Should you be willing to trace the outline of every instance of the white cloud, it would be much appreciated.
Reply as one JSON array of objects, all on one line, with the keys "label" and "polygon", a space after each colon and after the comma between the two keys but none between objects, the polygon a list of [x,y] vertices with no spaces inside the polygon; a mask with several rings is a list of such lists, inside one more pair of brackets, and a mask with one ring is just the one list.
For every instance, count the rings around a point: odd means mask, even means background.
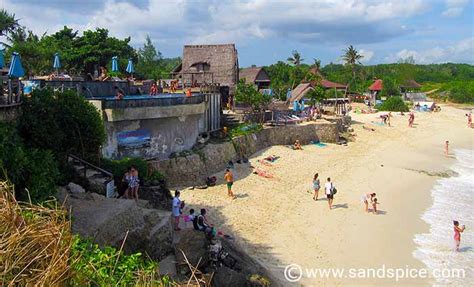
[{"label": "white cloud", "polygon": [[416,63],[425,64],[435,63],[456,62],[461,62],[474,63],[474,37],[470,37],[462,40],[449,46],[441,47],[437,46],[423,51],[421,50],[411,50],[405,49],[401,50],[395,54],[389,55],[386,59],[387,62],[395,62],[401,59],[405,59],[412,56]]},{"label": "white cloud", "polygon": [[442,15],[446,17],[456,17],[460,15],[461,15],[469,1],[470,0],[446,0],[445,2],[446,10],[443,11]]},{"label": "white cloud", "polygon": [[374,55],[374,52],[370,50],[361,49],[360,51],[359,49],[359,53],[364,57],[361,60],[362,63],[366,63],[370,61]]}]

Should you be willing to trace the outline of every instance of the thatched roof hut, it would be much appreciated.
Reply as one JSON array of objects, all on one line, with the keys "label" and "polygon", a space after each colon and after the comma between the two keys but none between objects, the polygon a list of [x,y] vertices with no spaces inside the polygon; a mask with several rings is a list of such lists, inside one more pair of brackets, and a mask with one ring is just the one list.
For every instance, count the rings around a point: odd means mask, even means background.
[{"label": "thatched roof hut", "polygon": [[304,83],[300,84],[291,91],[291,95],[290,102],[293,103],[294,101],[298,101],[304,98],[307,93],[314,89],[311,83]]},{"label": "thatched roof hut", "polygon": [[368,90],[373,92],[376,91],[374,92],[381,91],[383,88],[383,81],[381,79],[377,79],[369,86]]},{"label": "thatched roof hut", "polygon": [[234,44],[220,44],[218,45],[185,45],[183,51],[183,57],[181,65],[175,68],[173,72],[181,76],[184,85],[210,83],[218,84],[229,87],[232,91],[238,81],[239,73],[238,55]]},{"label": "thatched roof hut", "polygon": [[419,89],[423,86],[415,81],[416,80],[410,79],[412,80],[407,80],[401,85],[400,86],[401,89],[410,90],[414,90]]},{"label": "thatched roof hut", "polygon": [[259,89],[264,89],[268,88],[270,84],[270,80],[269,76],[265,70],[261,67],[252,67],[248,68],[244,68],[239,71],[239,79],[242,80],[242,79],[247,83],[252,83]]}]

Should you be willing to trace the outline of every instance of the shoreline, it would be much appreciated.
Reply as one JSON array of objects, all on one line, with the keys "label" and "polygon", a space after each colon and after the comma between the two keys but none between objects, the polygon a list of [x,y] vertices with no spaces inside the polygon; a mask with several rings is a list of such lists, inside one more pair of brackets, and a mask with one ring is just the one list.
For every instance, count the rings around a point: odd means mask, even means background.
[{"label": "shoreline", "polygon": [[[443,106],[442,113],[417,113],[413,130],[406,127],[406,116],[394,115],[391,128],[371,124],[377,114],[351,115],[354,122],[353,127],[357,135],[356,141],[347,146],[329,145],[324,148],[308,145],[301,151],[294,151],[278,145],[256,153],[250,160],[251,164],[268,170],[275,175],[275,179],[266,179],[248,172],[249,167],[245,165],[236,165],[237,180],[234,189],[239,198],[233,202],[226,198],[221,172],[216,174],[219,180],[217,186],[203,190],[184,190],[182,197],[189,206],[209,208],[211,221],[233,235],[240,246],[265,266],[286,285],[283,275],[284,266],[293,263],[305,268],[378,268],[384,265],[388,268],[427,268],[424,264],[412,255],[417,247],[413,239],[416,234],[429,232],[429,225],[421,219],[422,214],[432,206],[431,190],[439,177],[429,175],[422,172],[441,173],[448,171],[455,159],[443,156],[444,138],[449,138],[454,148],[461,147],[472,148],[472,137],[464,136],[471,131],[464,126],[463,110]],[[304,278],[298,283],[306,286],[355,284],[426,285],[432,283],[429,279],[407,279],[396,282],[389,279],[376,279]],[[321,182],[330,175],[339,191],[335,198],[336,209],[329,210],[325,199],[315,203],[306,191],[310,188],[312,175],[319,171]],[[365,214],[359,195],[371,191],[376,192],[380,202],[381,215]],[[282,157],[271,167],[261,166],[256,160],[272,153]],[[373,132],[362,129],[363,124],[372,126],[377,131]],[[238,174],[250,174],[240,179]]]}]

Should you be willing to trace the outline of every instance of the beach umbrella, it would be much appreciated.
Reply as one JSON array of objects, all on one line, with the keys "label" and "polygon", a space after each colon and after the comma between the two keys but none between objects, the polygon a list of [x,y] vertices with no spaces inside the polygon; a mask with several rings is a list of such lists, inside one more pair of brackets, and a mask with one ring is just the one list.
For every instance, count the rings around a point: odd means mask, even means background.
[{"label": "beach umbrella", "polygon": [[22,77],[25,75],[24,70],[21,64],[21,60],[20,56],[17,52],[13,52],[9,69],[8,76],[13,77],[18,77],[16,78]]},{"label": "beach umbrella", "polygon": [[0,69],[3,69],[4,65],[5,67],[5,62],[3,52],[3,50],[0,50]]},{"label": "beach umbrella", "polygon": [[117,72],[119,71],[118,64],[118,58],[119,57],[116,56],[112,57],[112,72]]},{"label": "beach umbrella", "polygon": [[53,68],[57,70],[57,74],[59,75],[59,69],[61,66],[60,62],[59,53],[55,53],[54,55]]},{"label": "beach umbrella", "polygon": [[133,78],[134,68],[132,60],[133,59],[129,59],[128,62],[128,64],[126,68],[126,72],[127,72],[131,74],[131,78]]}]

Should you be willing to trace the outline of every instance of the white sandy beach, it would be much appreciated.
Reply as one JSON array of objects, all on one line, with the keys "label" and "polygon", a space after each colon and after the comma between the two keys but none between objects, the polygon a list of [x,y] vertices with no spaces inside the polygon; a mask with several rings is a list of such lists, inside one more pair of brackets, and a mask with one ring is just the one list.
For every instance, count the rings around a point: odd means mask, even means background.
[{"label": "white sandy beach", "polygon": [[[268,179],[252,174],[248,165],[236,165],[237,180],[234,185],[234,191],[238,197],[234,202],[227,197],[222,172],[218,174],[219,185],[205,190],[184,190],[181,196],[188,206],[197,209],[204,207],[208,209],[210,219],[217,226],[234,236],[237,243],[271,270],[274,275],[282,280],[282,285],[291,285],[284,280],[283,271],[286,265],[294,263],[306,268],[380,268],[384,265],[388,268],[425,268],[424,264],[413,257],[412,253],[416,247],[413,239],[415,234],[427,232],[429,226],[419,217],[431,204],[430,191],[438,176],[429,173],[442,173],[448,170],[455,158],[443,155],[444,140],[449,140],[451,149],[460,148],[473,149],[474,130],[466,127],[465,110],[443,105],[440,113],[416,113],[415,128],[407,128],[408,115],[393,114],[392,127],[373,125],[370,121],[379,121],[376,114],[360,115],[351,114],[356,135],[356,141],[344,146],[330,144],[326,147],[304,146],[304,151],[296,151],[280,146],[271,147],[254,155],[250,160],[252,165],[275,174],[275,179]],[[307,278],[303,277],[299,283],[305,286],[364,285],[427,285],[433,282],[428,279],[404,279],[398,282],[391,279],[372,278],[368,279],[330,278]],[[319,173],[322,184],[329,175],[338,189],[334,202],[335,208],[330,211],[322,189],[318,202],[313,201],[309,192],[312,178],[315,172]],[[359,197],[368,191],[378,193],[380,215],[366,214]],[[270,154],[281,156],[271,167],[263,166],[256,161]],[[362,129],[363,124],[376,130],[372,132]]]}]

